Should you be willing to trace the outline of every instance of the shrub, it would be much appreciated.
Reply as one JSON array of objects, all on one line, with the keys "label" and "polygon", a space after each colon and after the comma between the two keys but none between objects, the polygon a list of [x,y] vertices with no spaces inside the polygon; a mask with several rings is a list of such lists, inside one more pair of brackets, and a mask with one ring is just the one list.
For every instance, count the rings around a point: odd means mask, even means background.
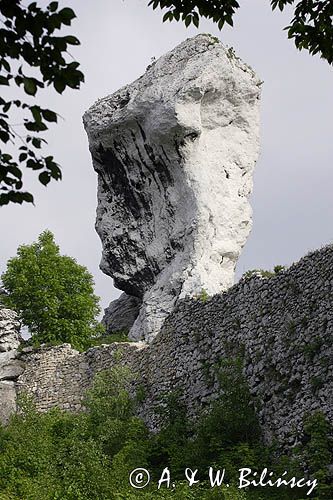
[{"label": "shrub", "polygon": [[318,483],[317,492],[318,498],[328,500],[333,498],[333,489],[332,478],[329,473],[328,464],[332,464],[333,460],[333,446],[332,431],[329,422],[323,413],[318,410],[311,414],[306,416],[304,420],[305,442],[301,453],[311,475],[317,479]]},{"label": "shrub", "polygon": [[[315,499],[333,499],[327,465],[332,461],[330,427],[322,413],[316,412],[304,421],[305,443],[295,451],[294,458],[278,456],[277,449],[264,446],[248,389],[242,376],[241,361],[237,360],[223,360],[220,367],[221,397],[211,408],[194,422],[187,418],[185,408],[181,403],[179,393],[171,392],[161,399],[160,414],[163,423],[162,430],[156,434],[149,433],[142,420],[135,416],[135,398],[130,398],[132,376],[126,368],[119,366],[97,375],[85,401],[87,412],[74,415],[56,409],[39,415],[26,397],[20,403],[20,413],[14,416],[6,428],[0,426],[0,500],[150,500],[154,499],[199,500],[284,500],[307,498],[306,491],[287,488],[258,488],[238,490],[238,468],[246,466],[258,471],[266,467],[279,477],[286,469],[290,476],[302,477],[301,463],[320,483],[314,493]],[[141,466],[150,471],[152,481],[144,490],[137,490],[131,487],[128,480],[131,470]],[[208,482],[207,470],[210,465],[215,469],[226,469],[226,479],[221,487],[212,488]],[[184,477],[185,467],[199,470],[200,483],[190,488]],[[157,485],[162,470],[169,466],[171,473],[170,489],[164,485],[159,491]]]}]

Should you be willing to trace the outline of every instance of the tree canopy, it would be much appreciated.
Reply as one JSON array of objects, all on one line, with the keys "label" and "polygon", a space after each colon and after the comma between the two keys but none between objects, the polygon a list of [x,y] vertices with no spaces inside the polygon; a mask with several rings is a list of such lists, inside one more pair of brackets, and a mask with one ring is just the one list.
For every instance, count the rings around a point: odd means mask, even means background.
[{"label": "tree canopy", "polygon": [[[60,37],[57,32],[65,26],[69,26],[76,16],[72,9],[68,8],[59,9],[58,2],[52,2],[45,8],[37,6],[37,2],[33,2],[26,7],[21,0],[0,0],[0,86],[18,86],[24,98],[20,99],[6,99],[3,94],[0,98],[0,206],[13,202],[33,202],[33,195],[23,189],[22,168],[27,168],[37,172],[39,181],[46,186],[52,179],[61,180],[61,171],[53,156],[43,156],[41,152],[42,146],[46,141],[39,134],[48,129],[48,124],[58,120],[58,115],[53,110],[41,108],[34,99],[41,88],[52,85],[57,93],[62,93],[67,87],[78,89],[85,78],[79,69],[79,63],[72,60],[68,53],[68,46],[80,44],[76,37],[69,35]],[[18,121],[23,121],[24,135],[19,127],[13,124]]]},{"label": "tree canopy", "polygon": [[[296,46],[299,50],[306,49],[313,55],[317,53],[331,65],[333,62],[333,2],[330,0],[270,0],[272,10],[280,9],[282,12],[287,6],[295,5],[292,18],[289,25],[285,28],[289,38],[294,40]],[[240,6],[237,0],[150,0],[148,4],[155,9],[159,7],[166,10],[162,21],[182,20],[188,27],[191,23],[199,27],[200,18],[203,17],[211,20],[218,25],[220,31],[226,23],[233,27],[233,17],[235,13]]]},{"label": "tree canopy", "polygon": [[28,327],[34,342],[54,344],[69,342],[72,346],[80,349],[85,348],[90,339],[101,330],[96,318],[100,310],[98,297],[94,295],[93,278],[86,268],[80,265],[72,258],[60,254],[59,248],[55,243],[53,234],[49,231],[44,231],[39,237],[37,242],[30,245],[23,245],[18,248],[17,255],[8,261],[7,269],[1,278],[6,293],[2,300],[6,305],[17,311],[24,325]]},{"label": "tree canopy", "polygon": [[[22,92],[24,99],[8,99],[0,96],[0,206],[13,202],[18,203],[34,201],[33,195],[24,189],[23,170],[30,169],[37,172],[40,183],[47,185],[52,179],[61,180],[61,170],[52,155],[44,156],[41,148],[46,141],[39,135],[48,129],[49,124],[58,120],[56,111],[42,108],[37,104],[36,97],[39,91],[46,86],[52,86],[60,95],[66,88],[79,89],[85,77],[79,69],[79,63],[70,58],[67,47],[81,43],[76,37],[71,35],[58,36],[63,27],[70,26],[76,15],[70,7],[59,8],[58,2],[53,1],[47,6],[38,6],[36,1],[24,6],[23,0],[0,0],[0,85],[9,87],[18,86]],[[299,50],[307,50],[311,55],[318,54],[330,64],[333,64],[333,2],[329,0],[269,0],[273,10],[294,7],[292,20],[286,28],[288,37],[293,40]],[[232,26],[234,15],[240,6],[237,0],[150,0],[147,4],[155,9],[159,8],[165,10],[163,21],[183,21],[187,27],[192,24],[199,28],[200,18],[211,19],[221,30],[226,23]],[[18,116],[23,118],[24,135],[14,124]]]}]

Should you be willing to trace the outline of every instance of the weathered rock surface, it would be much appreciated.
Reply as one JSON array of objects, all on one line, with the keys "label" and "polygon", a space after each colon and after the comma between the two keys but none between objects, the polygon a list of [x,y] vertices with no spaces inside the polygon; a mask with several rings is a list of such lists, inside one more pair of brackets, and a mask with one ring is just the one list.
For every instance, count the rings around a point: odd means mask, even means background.
[{"label": "weathered rock surface", "polygon": [[251,229],[251,210],[248,199],[252,186],[252,175],[259,149],[259,99],[261,83],[253,71],[215,38],[209,35],[200,35],[184,42],[152,64],[141,78],[94,104],[84,115],[84,123],[87,131],[94,167],[98,175],[98,202],[96,228],[103,245],[101,269],[113,278],[116,287],[142,300],[143,304],[130,333],[131,338],[152,340],[179,298],[198,295],[204,288],[210,295],[225,290],[233,284],[235,264]]},{"label": "weathered rock surface", "polygon": [[104,311],[104,316],[102,322],[104,324],[107,333],[123,331],[127,332],[130,330],[138,316],[142,302],[139,298],[122,293],[119,298],[111,302],[109,306]]},{"label": "weathered rock surface", "polygon": [[17,314],[13,311],[5,308],[0,308],[0,422],[6,423],[9,417],[16,409],[16,393],[15,382],[19,376],[23,373],[24,369],[23,363],[19,359],[19,354],[17,350],[22,340],[19,333],[20,324],[17,318]]},{"label": "weathered rock surface", "polygon": [[23,365],[17,358],[17,350],[9,351],[0,354],[0,380],[16,380],[17,377],[22,374],[24,370]]},{"label": "weathered rock surface", "polygon": [[17,314],[13,311],[9,309],[5,308],[0,308],[0,352],[4,352],[17,349],[20,345],[21,339],[19,332],[20,324],[17,318]]}]

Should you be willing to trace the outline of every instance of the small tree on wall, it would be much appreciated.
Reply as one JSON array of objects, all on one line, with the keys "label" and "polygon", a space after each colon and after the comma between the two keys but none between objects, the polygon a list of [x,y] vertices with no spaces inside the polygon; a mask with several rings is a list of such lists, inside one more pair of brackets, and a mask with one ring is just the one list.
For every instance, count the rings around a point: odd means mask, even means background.
[{"label": "small tree on wall", "polygon": [[6,271],[2,276],[3,287],[6,293],[3,297],[4,303],[18,312],[24,325],[28,327],[33,339],[37,344],[44,343],[57,344],[65,342],[71,343],[73,347],[81,349],[85,347],[90,339],[102,331],[96,317],[100,311],[99,304],[99,299],[94,293],[94,285],[92,276],[85,267],[78,264],[75,259],[60,254],[59,248],[56,244],[52,232],[46,230],[39,236],[38,241],[30,245],[23,245],[18,248],[17,255],[8,261]]}]

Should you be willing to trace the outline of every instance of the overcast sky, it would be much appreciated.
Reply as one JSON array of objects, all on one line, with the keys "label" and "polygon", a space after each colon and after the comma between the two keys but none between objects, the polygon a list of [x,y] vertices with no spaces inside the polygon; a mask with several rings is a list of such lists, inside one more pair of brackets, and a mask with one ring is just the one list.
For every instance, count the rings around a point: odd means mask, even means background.
[{"label": "overcast sky", "polygon": [[85,110],[97,99],[113,92],[141,75],[153,57],[157,58],[187,38],[200,32],[211,33],[219,37],[223,43],[233,46],[238,56],[253,67],[264,82],[261,109],[261,155],[256,167],[252,200],[254,215],[253,230],[238,264],[237,277],[250,268],[271,268],[278,264],[289,265],[311,250],[332,242],[333,236],[333,140],[332,136],[333,98],[333,69],[324,61],[297,50],[282,29],[288,22],[290,15],[270,11],[269,0],[242,1],[240,10],[234,20],[234,28],[226,28],[221,34],[211,22],[202,22],[199,30],[185,27],[179,23],[161,24],[162,13],[146,7],[148,0],[97,0],[90,2],[68,0],[59,3],[72,7],[78,15],[70,31],[81,40],[81,46],[72,50],[74,57],[80,62],[87,81],[80,91],[66,91],[62,97],[47,89],[39,102],[58,112],[64,119],[48,133],[49,149],[63,168],[63,182],[52,182],[46,189],[27,179],[35,195],[35,206],[11,206],[0,208],[0,273],[5,269],[7,260],[16,253],[17,245],[33,242],[46,227],[53,231],[62,252],[77,258],[80,263],[86,265],[95,278],[96,293],[101,296],[103,308],[120,293],[113,287],[111,278],[103,275],[99,268],[101,246],[94,228],[96,201],[96,176],[93,169],[81,117]]}]

